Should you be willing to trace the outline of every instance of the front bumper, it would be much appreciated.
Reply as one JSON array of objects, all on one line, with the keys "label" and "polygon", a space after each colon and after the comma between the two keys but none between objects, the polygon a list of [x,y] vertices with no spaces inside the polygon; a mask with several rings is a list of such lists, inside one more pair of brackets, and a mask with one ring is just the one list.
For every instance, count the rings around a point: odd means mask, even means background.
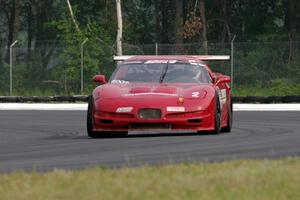
[{"label": "front bumper", "polygon": [[204,110],[204,111],[187,112],[171,113],[163,113],[160,119],[156,119],[146,120],[140,119],[137,113],[119,113],[105,112],[99,111],[94,113],[93,117],[94,131],[118,131],[141,130],[214,130],[214,119],[213,112]]}]

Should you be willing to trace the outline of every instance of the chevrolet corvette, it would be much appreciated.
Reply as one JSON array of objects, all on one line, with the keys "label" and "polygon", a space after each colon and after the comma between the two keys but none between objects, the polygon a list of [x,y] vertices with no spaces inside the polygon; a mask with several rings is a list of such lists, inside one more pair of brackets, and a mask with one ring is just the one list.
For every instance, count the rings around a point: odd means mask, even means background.
[{"label": "chevrolet corvette", "polygon": [[203,131],[213,134],[218,134],[221,132],[230,132],[232,125],[232,106],[229,83],[231,77],[217,73],[213,73],[207,64],[208,61],[226,60],[230,60],[230,56],[216,56],[173,55],[168,56],[115,56],[114,59],[117,63],[117,67],[107,82],[104,75],[95,75],[92,79],[100,85],[94,89],[92,94],[89,98],[87,116],[87,130],[88,136],[93,138],[100,137],[107,135],[124,136],[128,134],[128,131],[135,130],[141,131],[152,130],[187,130],[201,133]]}]

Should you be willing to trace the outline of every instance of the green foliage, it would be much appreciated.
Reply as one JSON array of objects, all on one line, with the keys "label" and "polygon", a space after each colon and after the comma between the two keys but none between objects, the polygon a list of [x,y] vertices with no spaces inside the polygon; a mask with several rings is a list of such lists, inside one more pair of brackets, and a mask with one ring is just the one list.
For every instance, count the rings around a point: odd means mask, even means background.
[{"label": "green foliage", "polygon": [[[35,1],[29,0],[20,1],[19,29],[15,31],[12,20],[15,13],[14,1],[10,0],[0,3],[0,45],[9,47],[14,32],[19,40],[13,69],[14,94],[18,95],[27,94],[47,95],[70,94],[80,94],[80,47],[85,38],[89,39],[84,48],[84,93],[89,94],[94,86],[91,80],[92,76],[98,73],[102,73],[109,76],[114,68],[112,60],[117,27],[115,2],[103,0],[72,0],[71,2],[76,20],[80,28],[80,32],[76,31],[70,17],[66,1],[54,0]],[[229,0],[222,0],[216,1],[204,0],[209,54],[230,54],[230,44],[233,34],[237,34],[234,55],[234,92],[238,94],[250,95],[254,94],[271,95],[299,94],[300,70],[300,59],[297,39],[299,39],[300,25],[300,1],[274,0],[255,0],[251,1]],[[199,19],[199,1],[191,0],[182,1],[164,0],[123,0],[122,4],[123,18],[123,54],[155,54],[154,42],[159,42],[158,54],[203,54],[202,39],[202,29],[196,29],[200,32],[191,40],[185,39],[176,31],[184,27],[189,13],[193,12]],[[9,62],[7,49],[3,49],[0,53],[0,95],[8,95],[9,89]],[[212,63],[214,71],[230,74],[229,67],[226,63]],[[174,41],[193,42],[193,44],[173,45]]]},{"label": "green foliage", "polygon": [[297,50],[290,51],[292,46],[288,43],[269,42],[267,43],[252,43],[252,45],[248,43],[239,43],[235,45],[235,52],[234,85],[235,94],[242,95],[256,95],[256,94],[265,96],[276,95],[300,95],[299,84],[299,73],[300,57]]},{"label": "green foliage", "polygon": [[296,95],[300,96],[300,84],[292,82],[286,79],[276,79],[278,80],[273,80],[267,87],[260,83],[250,86],[239,86],[235,87],[232,91],[233,96],[265,96],[263,97],[270,96],[279,96]]},{"label": "green foliage", "polygon": [[0,95],[9,95],[9,83],[8,85],[9,81],[9,65],[5,64],[4,63],[1,67],[1,72],[2,76],[0,78]]},{"label": "green foliage", "polygon": [[58,72],[62,68],[64,69],[60,76],[60,81],[65,83],[64,89],[66,94],[75,93],[79,93],[80,87],[81,61],[81,45],[83,44],[84,40],[88,39],[83,48],[84,63],[83,68],[84,77],[88,77],[88,80],[84,80],[86,92],[90,93],[92,88],[91,81],[92,76],[99,73],[110,74],[113,68],[112,57],[114,53],[113,48],[108,45],[112,43],[112,39],[106,31],[100,26],[94,22],[89,22],[85,27],[81,27],[80,32],[76,31],[72,23],[67,21],[61,21],[53,23],[53,25],[56,26],[60,33],[59,36],[61,40],[65,42],[65,47],[60,55],[59,54],[60,58],[63,62],[57,67]]}]

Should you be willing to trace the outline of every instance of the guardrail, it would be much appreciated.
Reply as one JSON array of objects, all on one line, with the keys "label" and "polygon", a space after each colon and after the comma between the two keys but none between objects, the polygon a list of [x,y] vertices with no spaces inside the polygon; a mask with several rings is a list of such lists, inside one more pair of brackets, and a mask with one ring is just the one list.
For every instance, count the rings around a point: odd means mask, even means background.
[{"label": "guardrail", "polygon": [[[20,103],[31,102],[35,103],[54,102],[87,102],[89,97],[85,95],[77,95],[73,96],[61,96],[39,97],[32,97],[10,96],[0,96],[0,103]],[[300,96],[271,96],[265,97],[255,96],[235,97],[234,95],[232,98],[232,102],[237,103],[300,103]]]}]

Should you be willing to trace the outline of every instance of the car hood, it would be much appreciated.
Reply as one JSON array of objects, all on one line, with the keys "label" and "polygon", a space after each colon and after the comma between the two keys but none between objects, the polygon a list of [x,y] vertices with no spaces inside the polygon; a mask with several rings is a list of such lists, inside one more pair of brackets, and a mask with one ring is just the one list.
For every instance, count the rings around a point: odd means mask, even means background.
[{"label": "car hood", "polygon": [[164,83],[160,84],[161,83],[141,83],[111,84],[109,83],[96,88],[93,93],[94,97],[104,99],[114,99],[118,98],[125,99],[129,99],[133,98],[136,99],[145,99],[168,98],[174,98],[183,97],[187,99],[192,98],[196,98],[205,97],[208,92],[212,89],[212,86],[208,84],[181,83],[172,83],[168,84]]}]

